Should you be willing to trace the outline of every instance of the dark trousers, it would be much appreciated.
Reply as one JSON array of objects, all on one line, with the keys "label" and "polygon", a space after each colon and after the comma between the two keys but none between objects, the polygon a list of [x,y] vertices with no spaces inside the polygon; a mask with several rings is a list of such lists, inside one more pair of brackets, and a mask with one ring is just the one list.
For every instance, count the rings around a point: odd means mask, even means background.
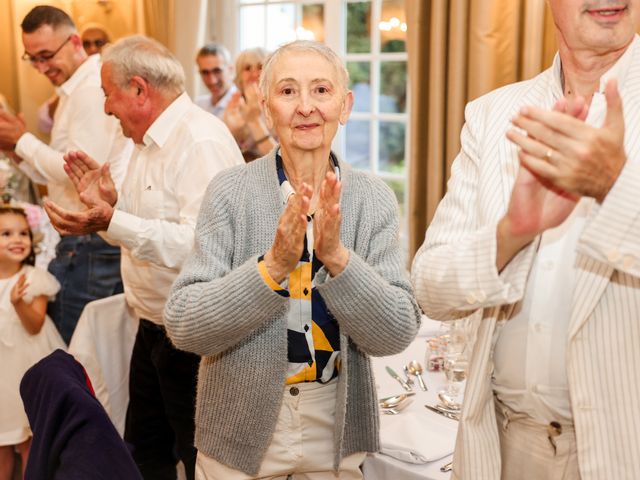
[{"label": "dark trousers", "polygon": [[123,287],[120,271],[120,247],[111,246],[96,234],[79,236],[64,236],[56,247],[56,256],[50,263],[48,267],[49,272],[54,275],[60,284],[61,288],[54,301],[49,303],[48,312],[65,342],[69,343],[81,313],[87,303],[91,301],[111,296],[123,292]]},{"label": "dark trousers", "polygon": [[184,463],[187,480],[193,480],[197,450],[193,447],[195,402],[199,356],[176,349],[167,337],[164,328],[149,321],[141,319],[132,354],[129,380],[130,398],[127,414],[124,438],[133,448],[133,457],[145,480],[176,480],[176,466],[178,459]]}]

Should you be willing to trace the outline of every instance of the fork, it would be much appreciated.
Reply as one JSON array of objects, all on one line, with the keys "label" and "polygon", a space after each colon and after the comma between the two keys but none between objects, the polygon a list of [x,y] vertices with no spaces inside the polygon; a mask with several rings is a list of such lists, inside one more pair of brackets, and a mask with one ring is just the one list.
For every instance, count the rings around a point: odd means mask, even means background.
[{"label": "fork", "polygon": [[387,409],[381,409],[382,413],[388,415],[395,415],[401,413],[401,412],[399,409],[395,408],[389,408]]},{"label": "fork", "polygon": [[414,382],[411,375],[410,374],[406,365],[403,368],[403,370],[405,374],[407,381],[406,379],[406,383],[413,387],[414,383]]}]

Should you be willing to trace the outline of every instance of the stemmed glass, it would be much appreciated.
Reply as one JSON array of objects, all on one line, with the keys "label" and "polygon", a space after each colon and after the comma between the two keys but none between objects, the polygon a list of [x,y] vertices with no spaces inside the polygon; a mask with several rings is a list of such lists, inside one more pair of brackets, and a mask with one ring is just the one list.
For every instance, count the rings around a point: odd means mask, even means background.
[{"label": "stemmed glass", "polygon": [[454,399],[460,394],[460,388],[462,383],[466,378],[468,367],[467,345],[468,341],[465,321],[461,320],[452,322],[449,327],[449,336],[444,358],[443,368],[447,379],[447,388],[441,392]]}]

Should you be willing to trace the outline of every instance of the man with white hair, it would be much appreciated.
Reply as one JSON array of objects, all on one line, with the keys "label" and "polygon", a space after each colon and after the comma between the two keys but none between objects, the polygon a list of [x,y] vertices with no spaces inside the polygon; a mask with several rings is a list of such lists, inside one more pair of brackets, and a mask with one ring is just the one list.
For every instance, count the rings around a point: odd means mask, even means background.
[{"label": "man with white hair", "polygon": [[244,162],[242,156],[233,138],[223,122],[195,105],[185,92],[183,69],[175,57],[156,41],[140,36],[133,36],[121,40],[103,50],[102,85],[105,95],[105,111],[119,119],[125,135],[133,139],[136,145],[120,195],[114,189],[107,166],[102,167],[81,152],[72,152],[66,156],[67,171],[88,209],[79,213],[71,212],[51,202],[44,203],[53,225],[62,233],[104,232],[106,238],[122,247],[122,271],[127,301],[141,320],[131,360],[130,381],[130,399],[124,438],[134,446],[133,456],[146,480],[176,479],[176,455],[185,465],[188,479],[193,479],[196,454],[193,441],[195,391],[199,356],[176,349],[167,338],[163,324],[163,309],[171,286],[193,245],[196,216],[209,181],[221,170]]},{"label": "man with white hair", "polygon": [[[49,79],[56,88],[59,101],[49,146],[27,131],[23,118],[0,110],[0,149],[15,152],[14,159],[22,170],[35,182],[47,185],[49,198],[69,210],[83,210],[84,206],[64,170],[63,155],[70,150],[84,150],[100,164],[109,163],[118,187],[125,172],[132,145],[122,134],[117,122],[105,114],[102,107],[104,96],[100,88],[100,65],[98,56],[88,57],[83,48],[81,39],[72,20],[63,10],[50,6],[37,6],[26,15],[21,25],[25,53],[21,57]],[[49,307],[49,313],[65,341],[69,342],[83,308],[88,302],[122,292],[119,249],[109,245],[96,234],[63,236],[56,249],[56,256],[49,265],[49,270],[61,284],[61,290]]]},{"label": "man with white hair", "polygon": [[640,0],[549,0],[556,28],[559,51],[552,67],[533,79],[497,90],[467,105],[461,152],[453,165],[447,194],[441,203],[413,265],[412,275],[418,300],[429,317],[451,321],[476,312],[472,322],[476,332],[453,466],[455,479],[640,479],[640,425],[635,405],[640,395],[640,260],[640,204],[637,200],[640,170],[640,40],[636,34],[640,21]]}]

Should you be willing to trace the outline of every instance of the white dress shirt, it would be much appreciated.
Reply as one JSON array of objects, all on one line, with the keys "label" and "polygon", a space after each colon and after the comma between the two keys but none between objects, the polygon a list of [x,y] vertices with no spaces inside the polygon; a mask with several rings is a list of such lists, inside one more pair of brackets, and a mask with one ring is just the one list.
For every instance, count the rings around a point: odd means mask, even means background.
[{"label": "white dress shirt", "polygon": [[101,88],[100,69],[100,55],[91,55],[81,64],[66,82],[55,90],[60,100],[54,116],[54,123],[51,132],[51,141],[48,146],[30,133],[23,134],[17,142],[15,151],[23,160],[19,167],[35,182],[47,185],[50,199],[62,207],[74,211],[82,210],[86,207],[82,204],[74,187],[65,173],[63,155],[71,150],[81,150],[101,164],[108,161],[111,165],[111,172],[116,185],[119,186],[126,171],[127,163],[133,148],[133,143],[124,136],[116,118],[107,116],[104,112],[104,95]]},{"label": "white dress shirt", "polygon": [[223,169],[245,162],[236,143],[223,121],[197,107],[184,92],[154,121],[145,134],[142,145],[136,145],[106,237],[111,242],[119,244],[122,248],[122,274],[127,301],[139,317],[162,325],[162,312],[172,284],[186,258],[193,247],[195,226],[200,204],[210,180]]},{"label": "white dress shirt", "polygon": [[[569,299],[573,298],[576,277],[575,266],[577,244],[584,227],[597,205],[592,198],[582,198],[568,219],[559,226],[543,233],[534,259],[523,299],[513,316],[501,329],[495,345],[493,387],[500,400],[516,411],[525,413],[544,424],[552,421],[571,422],[572,416],[566,365],[566,353],[571,307]],[[602,126],[606,113],[605,84],[611,78],[617,78],[625,74],[636,44],[634,43],[610,70],[601,77],[598,91],[593,96],[586,123],[598,127]]]},{"label": "white dress shirt", "polygon": [[224,112],[226,107],[230,100],[232,95],[237,91],[236,85],[231,85],[226,92],[219,101],[215,104],[212,103],[212,98],[211,94],[201,96],[197,97],[195,103],[207,112],[211,113],[223,121]]}]

